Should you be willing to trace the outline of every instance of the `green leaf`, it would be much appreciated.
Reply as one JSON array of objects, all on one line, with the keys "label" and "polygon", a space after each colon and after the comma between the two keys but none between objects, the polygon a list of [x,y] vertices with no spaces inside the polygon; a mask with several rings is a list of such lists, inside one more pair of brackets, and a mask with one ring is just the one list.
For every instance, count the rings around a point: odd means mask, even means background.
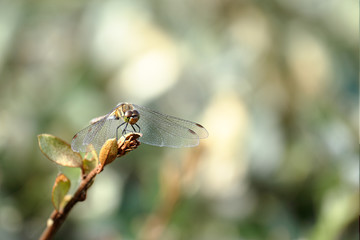
[{"label": "green leaf", "polygon": [[42,134],[38,135],[38,140],[40,149],[47,158],[56,163],[63,166],[72,167],[82,167],[82,159],[79,153],[72,151],[72,150],[69,144],[59,138],[49,134]]},{"label": "green leaf", "polygon": [[69,167],[59,165],[58,167],[60,172],[61,173],[63,174],[70,180],[71,184],[70,190],[69,190],[67,194],[69,195],[73,195],[76,191],[81,183],[82,177],[82,169],[79,168]]},{"label": "green leaf", "polygon": [[56,179],[52,190],[52,201],[54,206],[56,210],[61,211],[65,207],[67,202],[68,202],[65,198],[65,197],[69,190],[71,184],[69,179],[63,174],[59,174]]},{"label": "green leaf", "polygon": [[89,174],[92,170],[96,168],[98,164],[98,162],[97,158],[93,157],[91,158],[86,158],[83,160],[83,164],[82,168],[83,170],[83,174],[85,175]]}]

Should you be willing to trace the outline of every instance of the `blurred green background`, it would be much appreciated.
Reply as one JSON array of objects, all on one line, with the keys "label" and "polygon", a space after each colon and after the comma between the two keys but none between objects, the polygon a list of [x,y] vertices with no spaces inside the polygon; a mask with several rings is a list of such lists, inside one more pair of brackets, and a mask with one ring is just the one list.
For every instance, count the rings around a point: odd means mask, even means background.
[{"label": "blurred green background", "polygon": [[53,208],[51,201],[51,188],[59,169],[42,155],[37,145],[37,134],[50,133],[70,142],[74,134],[87,125],[90,119],[106,113],[121,101],[136,103],[164,113],[199,122],[208,129],[210,136],[197,147],[189,149],[171,149],[141,145],[138,149],[108,166],[97,178],[85,201],[76,205],[55,239],[162,239],[166,240],[189,239],[203,240],[312,239],[358,239],[359,193],[358,46],[358,0],[275,0],[271,1],[241,0],[124,1],[116,0],[65,1],[55,0],[0,0],[0,239],[35,239],[39,237]]}]

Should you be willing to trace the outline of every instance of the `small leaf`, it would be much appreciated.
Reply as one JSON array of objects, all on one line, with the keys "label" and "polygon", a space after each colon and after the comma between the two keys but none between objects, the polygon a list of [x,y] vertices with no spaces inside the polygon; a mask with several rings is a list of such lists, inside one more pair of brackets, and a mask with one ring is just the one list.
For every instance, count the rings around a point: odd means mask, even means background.
[{"label": "small leaf", "polygon": [[98,154],[94,148],[93,145],[89,145],[91,146],[91,151],[90,151],[86,154],[84,158],[89,159],[90,159],[94,158],[98,164],[99,159],[98,158]]},{"label": "small leaf", "polygon": [[108,139],[103,146],[100,151],[99,156],[99,160],[101,165],[104,166],[110,163],[116,159],[118,150],[117,140],[114,138],[112,139]]},{"label": "small leaf", "polygon": [[56,210],[61,211],[65,206],[68,201],[65,201],[65,197],[69,190],[71,184],[69,179],[63,174],[59,174],[56,179],[52,190],[52,201],[54,206]]},{"label": "small leaf", "polygon": [[80,168],[68,167],[59,165],[58,168],[59,168],[59,172],[63,174],[68,178],[71,183],[71,185],[70,189],[67,194],[71,194],[72,195],[74,194],[81,183],[82,177],[82,169]]},{"label": "small leaf", "polygon": [[90,173],[91,171],[97,167],[97,162],[98,162],[96,158],[94,157],[93,157],[90,159],[85,158],[83,161],[83,165],[82,167],[84,176],[85,175],[86,175]]},{"label": "small leaf", "polygon": [[38,140],[40,149],[47,158],[56,163],[63,166],[72,167],[82,167],[82,159],[79,153],[72,151],[72,150],[69,144],[59,138],[49,134],[42,134],[38,135]]},{"label": "small leaf", "polygon": [[98,160],[98,156],[95,150],[96,149],[92,149],[89,153],[88,151],[83,158],[82,171],[83,177],[85,174],[85,176],[89,174],[93,169],[97,167],[99,161]]}]

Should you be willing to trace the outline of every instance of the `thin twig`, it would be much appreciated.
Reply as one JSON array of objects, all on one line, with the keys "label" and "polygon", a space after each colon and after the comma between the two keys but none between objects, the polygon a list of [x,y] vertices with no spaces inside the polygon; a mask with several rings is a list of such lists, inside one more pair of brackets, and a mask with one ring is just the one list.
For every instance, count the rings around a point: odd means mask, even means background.
[{"label": "thin twig", "polygon": [[76,192],[71,199],[67,204],[61,212],[60,210],[60,212],[55,209],[48,220],[46,229],[44,231],[39,239],[44,240],[51,239],[52,237],[60,227],[66,218],[68,214],[77,202],[82,201],[83,201],[84,197],[84,193],[85,195],[87,190],[90,186],[92,181],[98,173],[98,171],[100,167],[100,164],[99,166],[90,172],[86,177],[86,178],[82,180]]},{"label": "thin twig", "polygon": [[[66,205],[61,211],[54,210],[50,216],[47,222],[47,226],[38,240],[47,240],[51,239],[58,230],[62,224],[65,220],[71,210],[77,202],[84,201],[86,197],[87,191],[91,186],[96,175],[100,173],[103,169],[105,165],[100,164],[91,171],[88,175],[84,176],[76,192],[75,193]],[[140,143],[137,139],[142,135],[136,134],[129,134],[125,137],[125,141],[120,139],[117,147],[118,151],[116,157],[120,157],[133,150],[137,148]]]}]

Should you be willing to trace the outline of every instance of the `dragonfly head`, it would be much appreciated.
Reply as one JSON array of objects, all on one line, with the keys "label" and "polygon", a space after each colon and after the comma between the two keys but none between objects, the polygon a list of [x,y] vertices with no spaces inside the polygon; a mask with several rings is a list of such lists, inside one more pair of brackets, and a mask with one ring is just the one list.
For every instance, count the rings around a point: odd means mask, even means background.
[{"label": "dragonfly head", "polygon": [[139,120],[140,116],[139,112],[136,110],[129,110],[125,112],[124,117],[124,121],[130,123],[132,125],[134,124]]}]

